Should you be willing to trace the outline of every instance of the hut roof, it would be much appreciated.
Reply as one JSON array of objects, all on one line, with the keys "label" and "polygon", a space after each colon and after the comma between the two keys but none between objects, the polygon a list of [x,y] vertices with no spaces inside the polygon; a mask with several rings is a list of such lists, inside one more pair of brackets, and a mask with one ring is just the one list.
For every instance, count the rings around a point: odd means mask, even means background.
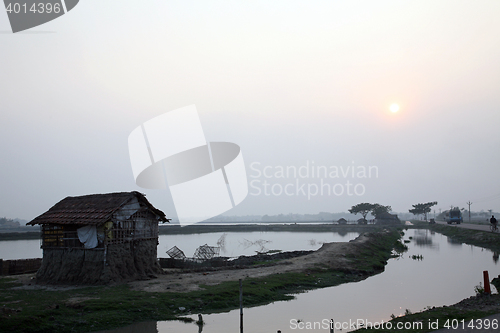
[{"label": "hut roof", "polygon": [[391,214],[387,212],[380,213],[382,214],[377,215],[376,219],[381,220],[379,219],[395,220],[399,220],[397,214]]},{"label": "hut roof", "polygon": [[135,191],[131,192],[122,192],[103,194],[97,194],[74,197],[67,197],[56,204],[46,212],[32,220],[26,225],[47,224],[74,224],[95,225],[107,222],[115,212],[135,198],[141,205],[146,207],[159,217],[160,221],[167,222],[168,220],[163,212],[157,209],[147,200],[143,194]]}]

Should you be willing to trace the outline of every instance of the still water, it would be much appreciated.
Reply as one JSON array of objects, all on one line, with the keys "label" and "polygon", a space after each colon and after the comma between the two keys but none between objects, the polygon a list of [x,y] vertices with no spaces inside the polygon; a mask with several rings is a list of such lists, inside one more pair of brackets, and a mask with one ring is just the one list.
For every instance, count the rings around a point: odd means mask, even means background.
[{"label": "still water", "polygon": [[[389,321],[391,314],[400,315],[408,309],[414,313],[430,306],[451,305],[474,294],[474,287],[482,281],[482,271],[488,270],[491,278],[500,274],[500,267],[498,263],[498,254],[478,247],[454,243],[448,237],[425,230],[407,230],[404,239],[409,240],[412,236],[408,251],[399,258],[391,259],[382,273],[362,281],[308,292],[296,295],[296,299],[285,302],[276,302],[268,305],[244,309],[244,332],[262,333],[277,332],[329,332],[328,329],[305,330],[293,329],[294,323],[299,319],[304,322],[320,322],[331,318],[340,323],[347,323],[359,320],[374,322]],[[188,324],[174,321],[141,323],[125,328],[107,331],[105,333],[128,333],[132,332],[161,333],[173,332],[180,333],[199,333],[199,327],[192,323]],[[227,313],[204,315],[203,333],[235,332],[239,331],[239,310],[234,310]],[[422,256],[423,260],[414,260],[411,256]],[[197,320],[197,315],[193,314],[192,318]],[[353,329],[342,329],[346,332]]]},{"label": "still water", "polygon": [[[196,249],[200,246],[206,244],[213,246],[221,246],[220,255],[227,257],[236,257],[242,255],[255,255],[256,251],[263,252],[270,250],[292,251],[297,250],[318,250],[324,242],[347,242],[357,237],[360,234],[353,232],[337,233],[331,232],[327,233],[323,232],[233,232],[221,233],[186,234],[166,235],[160,235],[158,248],[158,257],[169,257],[165,252],[174,246],[176,246],[184,252],[187,257],[192,257]],[[17,259],[38,258],[42,258],[42,252],[39,240],[13,240],[11,241],[0,241],[0,259],[8,260]]]},{"label": "still water", "polygon": [[42,251],[40,247],[40,240],[35,240],[12,240],[0,241],[0,259],[8,260],[19,259],[42,258]]},{"label": "still water", "polygon": [[184,252],[187,257],[192,257],[196,249],[200,246],[206,244],[210,246],[220,246],[220,256],[229,257],[237,257],[241,255],[254,255],[258,252],[265,252],[271,250],[293,251],[296,250],[318,250],[324,242],[347,242],[357,237],[360,233],[350,232],[343,233],[331,232],[327,233],[323,232],[229,232],[227,233],[212,233],[181,235],[160,235],[159,240],[158,253],[158,257],[169,257],[165,252],[173,246],[176,246]]}]

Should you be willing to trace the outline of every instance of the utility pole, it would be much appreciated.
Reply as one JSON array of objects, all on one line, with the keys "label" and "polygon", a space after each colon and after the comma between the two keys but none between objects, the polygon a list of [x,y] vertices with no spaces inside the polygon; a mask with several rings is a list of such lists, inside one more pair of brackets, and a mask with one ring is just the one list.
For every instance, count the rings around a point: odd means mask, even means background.
[{"label": "utility pole", "polygon": [[469,224],[471,221],[471,212],[470,207],[472,203],[473,202],[468,201],[470,202],[465,203],[468,204],[469,208]]}]

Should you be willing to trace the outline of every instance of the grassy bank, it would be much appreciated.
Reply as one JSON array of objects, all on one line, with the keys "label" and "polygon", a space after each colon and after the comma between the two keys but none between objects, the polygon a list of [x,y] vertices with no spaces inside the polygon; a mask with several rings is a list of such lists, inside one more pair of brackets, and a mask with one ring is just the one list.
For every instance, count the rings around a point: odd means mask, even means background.
[{"label": "grassy bank", "polygon": [[491,250],[496,252],[500,252],[500,234],[487,231],[483,231],[454,227],[445,225],[433,224],[434,225],[429,225],[429,229],[440,233],[449,237],[455,241],[468,244],[490,249]]},{"label": "grassy bank", "polygon": [[[434,307],[422,312],[412,314],[409,312],[404,316],[395,318],[387,323],[384,328],[365,328],[359,329],[355,332],[380,333],[422,333],[431,332],[438,329],[454,327],[466,327],[472,328],[472,331],[485,327],[486,321],[479,320],[490,315],[500,313],[500,295],[495,294],[487,296],[476,296],[462,301],[452,306]],[[387,328],[389,324],[391,329]],[[488,325],[491,325],[491,320]]]},{"label": "grassy bank", "polygon": [[[239,307],[239,290],[238,281],[228,282],[208,287],[201,291],[185,293],[152,293],[131,290],[127,284],[109,287],[90,287],[64,291],[24,290],[15,290],[11,288],[17,284],[11,279],[2,279],[0,283],[1,301],[4,311],[0,326],[1,332],[86,332],[124,326],[136,322],[155,320],[171,320],[183,315],[194,313],[210,313],[230,310]],[[363,277],[358,274],[333,271],[297,273],[281,274],[259,279],[246,279],[243,284],[245,308],[275,301],[293,299],[289,294],[311,289],[337,285],[346,282],[359,280]]]},{"label": "grassy bank", "polygon": [[[99,286],[52,291],[48,290],[19,289],[20,285],[12,278],[2,278],[0,282],[0,305],[2,309],[0,325],[1,332],[86,332],[124,326],[136,322],[155,320],[171,320],[193,313],[209,313],[236,309],[239,305],[238,296],[239,292],[238,281],[225,282],[214,286],[204,286],[201,290],[184,293],[134,291],[126,284],[111,286]],[[375,233],[361,244],[353,244],[357,252],[348,256],[351,262],[349,269],[338,270],[321,265],[304,272],[276,274],[261,278],[248,278],[243,281],[244,297],[244,306],[249,307],[294,298],[290,294],[308,290],[333,286],[348,282],[357,281],[382,271],[394,248],[401,249],[400,230],[394,230],[388,233]]]}]

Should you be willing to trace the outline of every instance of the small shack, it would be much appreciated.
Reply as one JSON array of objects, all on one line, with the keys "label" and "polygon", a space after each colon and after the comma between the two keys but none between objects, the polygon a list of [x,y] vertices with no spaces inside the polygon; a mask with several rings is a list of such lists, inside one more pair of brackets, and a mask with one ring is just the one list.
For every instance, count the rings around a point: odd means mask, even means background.
[{"label": "small shack", "polygon": [[384,225],[401,225],[402,223],[400,219],[398,218],[397,214],[391,214],[387,212],[383,212],[385,213],[378,214],[375,219],[375,224]]},{"label": "small shack", "polygon": [[362,225],[368,224],[368,221],[366,219],[362,218],[361,218],[357,220],[357,224]]},{"label": "small shack", "polygon": [[52,283],[99,284],[130,280],[150,278],[161,272],[157,257],[158,233],[158,222],[169,222],[163,212],[157,209],[140,192],[118,192],[120,193],[97,194],[65,198],[56,204],[46,212],[31,221],[27,225],[41,225],[41,247],[43,251],[42,264],[36,275],[37,282]]},{"label": "small shack", "polygon": [[340,218],[337,222],[339,223],[337,224],[341,224],[343,225],[347,224],[347,220],[344,218]]}]

